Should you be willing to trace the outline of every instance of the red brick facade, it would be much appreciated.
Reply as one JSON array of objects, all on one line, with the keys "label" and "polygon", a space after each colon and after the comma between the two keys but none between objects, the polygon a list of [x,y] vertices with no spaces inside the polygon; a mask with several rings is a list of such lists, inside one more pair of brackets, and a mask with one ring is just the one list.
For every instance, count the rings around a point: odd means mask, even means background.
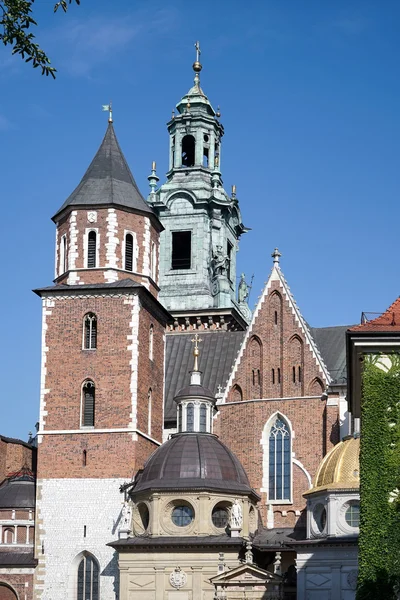
[{"label": "red brick facade", "polygon": [[18,471],[25,467],[31,470],[35,467],[36,452],[35,448],[24,442],[0,436],[0,483],[9,475]]},{"label": "red brick facade", "polygon": [[296,307],[280,272],[275,268],[258,307],[228,388],[226,402],[220,405],[220,414],[216,422],[215,431],[240,459],[250,479],[252,485],[262,495],[261,514],[266,525],[268,501],[268,423],[274,414],[280,413],[292,428],[292,501],[281,505],[273,502],[274,525],[278,527],[293,527],[306,505],[302,495],[309,487],[309,477],[313,478],[320,461],[331,446],[339,440],[338,429],[338,406],[328,406],[321,396],[327,385],[326,371],[310,341],[304,322]]},{"label": "red brick facade", "polygon": [[33,597],[33,574],[29,574],[25,575],[21,574],[0,574],[0,600],[31,600]]},{"label": "red brick facade", "polygon": [[[60,284],[66,284],[70,275],[70,271],[77,271],[79,282],[84,284],[105,283],[107,271],[112,271],[116,273],[116,278],[120,280],[129,277],[142,284],[148,282],[150,291],[157,297],[158,289],[159,233],[160,228],[154,218],[119,209],[112,209],[116,219],[116,230],[111,233],[118,241],[115,248],[116,267],[108,266],[111,259],[108,255],[111,235],[109,219],[110,213],[108,208],[101,208],[92,210],[74,210],[75,220],[71,226],[71,210],[57,224],[57,244],[56,253],[57,259],[56,272],[57,276],[56,281]],[[91,230],[96,231],[98,247],[98,263],[94,269],[88,269],[85,260],[87,253],[87,233]],[[130,232],[136,235],[136,243],[134,249],[133,271],[125,270],[124,258],[125,246],[125,234]],[[62,252],[63,236],[66,240],[66,251],[69,258],[64,262],[68,270],[64,273],[63,268],[60,264]],[[71,246],[76,243],[76,257],[74,267],[70,258]],[[91,212],[96,212],[96,222],[90,222],[87,215]],[[71,229],[76,235],[76,241],[71,239]],[[150,276],[153,269],[155,280]],[[155,256],[155,263],[154,269],[152,263]]]}]

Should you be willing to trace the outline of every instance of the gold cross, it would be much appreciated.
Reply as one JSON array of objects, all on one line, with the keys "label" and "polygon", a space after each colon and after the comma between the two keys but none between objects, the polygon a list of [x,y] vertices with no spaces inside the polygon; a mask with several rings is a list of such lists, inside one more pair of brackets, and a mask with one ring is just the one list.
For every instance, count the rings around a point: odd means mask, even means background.
[{"label": "gold cross", "polygon": [[201,51],[200,49],[200,45],[199,41],[196,41],[195,46],[194,44],[196,51],[196,62],[199,62],[200,58]]}]

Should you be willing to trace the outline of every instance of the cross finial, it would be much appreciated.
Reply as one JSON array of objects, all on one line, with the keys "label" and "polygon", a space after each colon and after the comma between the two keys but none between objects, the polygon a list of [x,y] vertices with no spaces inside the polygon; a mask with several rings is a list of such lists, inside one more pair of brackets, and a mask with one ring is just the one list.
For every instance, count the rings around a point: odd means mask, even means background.
[{"label": "cross finial", "polygon": [[191,341],[194,343],[194,348],[193,352],[194,358],[194,366],[193,371],[198,371],[198,364],[199,348],[198,344],[202,342],[202,341],[201,337],[200,339],[197,332],[194,337]]},{"label": "cross finial", "polygon": [[271,256],[273,259],[273,263],[277,265],[279,265],[279,260],[282,255],[281,254],[278,249],[279,248],[275,248]]},{"label": "cross finial", "polygon": [[201,54],[200,45],[199,41],[196,41],[195,46],[194,44],[196,51],[196,62],[200,62],[200,56]]}]

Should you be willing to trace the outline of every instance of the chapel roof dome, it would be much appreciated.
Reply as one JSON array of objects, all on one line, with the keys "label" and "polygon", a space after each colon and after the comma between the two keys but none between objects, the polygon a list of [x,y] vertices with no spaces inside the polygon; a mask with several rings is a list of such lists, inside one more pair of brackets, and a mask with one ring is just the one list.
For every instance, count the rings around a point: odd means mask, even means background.
[{"label": "chapel roof dome", "polygon": [[314,485],[305,495],[324,490],[345,489],[358,489],[360,484],[359,473],[359,461],[360,437],[349,436],[333,447],[323,459],[317,471]]},{"label": "chapel roof dome", "polygon": [[23,469],[4,480],[0,486],[0,508],[9,508],[13,509],[24,508],[35,508],[35,479],[32,472],[28,469],[24,468]]},{"label": "chapel roof dome", "polygon": [[192,397],[201,398],[205,398],[212,399],[215,403],[215,396],[212,391],[205,387],[201,385],[191,384],[179,390],[174,398],[175,401],[179,401],[183,398],[188,398]]},{"label": "chapel roof dome", "polygon": [[237,457],[221,442],[217,436],[207,433],[181,433],[175,435],[154,452],[147,462],[133,489],[133,494],[149,490],[194,490],[203,489],[219,491],[226,493],[239,493],[257,496],[250,486],[249,481],[243,467]]}]

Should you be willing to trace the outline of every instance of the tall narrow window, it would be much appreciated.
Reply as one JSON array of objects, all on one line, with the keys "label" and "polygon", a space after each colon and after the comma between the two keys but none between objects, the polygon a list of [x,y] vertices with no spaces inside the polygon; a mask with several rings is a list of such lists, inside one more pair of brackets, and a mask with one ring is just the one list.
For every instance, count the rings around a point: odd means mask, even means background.
[{"label": "tall narrow window", "polygon": [[132,271],[133,271],[133,256],[134,242],[132,234],[128,233],[125,237],[125,270]]},{"label": "tall narrow window", "polygon": [[275,369],[272,369],[272,384],[275,384]]},{"label": "tall narrow window", "polygon": [[153,360],[153,339],[154,329],[153,324],[151,324],[149,330],[149,359],[152,360]]},{"label": "tall narrow window", "polygon": [[90,268],[95,268],[96,266],[96,254],[97,236],[95,231],[90,231],[88,234],[88,244],[87,263],[87,267]]},{"label": "tall narrow window", "polygon": [[300,383],[302,379],[302,375],[301,366],[298,366],[298,380]]},{"label": "tall narrow window", "polygon": [[92,350],[97,348],[97,319],[95,313],[88,313],[84,318],[84,337],[83,348],[87,350]]},{"label": "tall narrow window", "polygon": [[83,386],[82,391],[83,398],[82,415],[82,426],[92,427],[94,426],[95,418],[95,387],[93,381],[86,381]]},{"label": "tall narrow window", "polygon": [[281,382],[281,371],[279,367],[278,369],[278,384],[282,383]]},{"label": "tall narrow window", "polygon": [[296,381],[296,370],[295,366],[293,366],[292,371],[292,377],[294,384]]},{"label": "tall narrow window", "polygon": [[261,380],[260,369],[257,369],[257,382],[259,386],[261,384]]},{"label": "tall narrow window", "polygon": [[151,276],[154,282],[155,281],[157,280],[157,247],[155,243],[153,241],[152,245],[151,254]]},{"label": "tall narrow window", "polygon": [[148,435],[152,436],[151,435],[152,415],[152,389],[150,388],[148,392]]},{"label": "tall narrow window", "polygon": [[178,432],[181,432],[182,430],[182,406],[180,403],[178,406]]},{"label": "tall narrow window", "polygon": [[176,269],[191,269],[191,231],[183,231],[181,232],[172,232],[172,261],[171,268],[175,270]]},{"label": "tall narrow window", "polygon": [[201,404],[200,409],[200,432],[206,432],[207,430],[207,408],[205,404]]},{"label": "tall narrow window", "polygon": [[227,241],[227,267],[228,265],[227,271],[227,275],[229,280],[232,280],[232,276],[231,278],[232,272],[231,264],[232,260],[232,253],[233,247],[232,243],[228,240]]},{"label": "tall narrow window", "polygon": [[194,407],[193,403],[189,403],[187,406],[186,413],[186,431],[190,432],[194,431]]},{"label": "tall narrow window", "polygon": [[269,500],[290,500],[291,482],[291,442],[289,429],[282,417],[277,416],[271,428],[269,438]]},{"label": "tall narrow window", "polygon": [[61,239],[60,248],[60,255],[59,276],[67,271],[67,239],[66,235],[63,235]]},{"label": "tall narrow window", "polygon": [[99,600],[99,568],[97,562],[89,555],[85,555],[79,564],[77,582],[77,600]]},{"label": "tall narrow window", "polygon": [[276,311],[274,311],[274,324],[277,325],[278,321],[278,312]]}]

